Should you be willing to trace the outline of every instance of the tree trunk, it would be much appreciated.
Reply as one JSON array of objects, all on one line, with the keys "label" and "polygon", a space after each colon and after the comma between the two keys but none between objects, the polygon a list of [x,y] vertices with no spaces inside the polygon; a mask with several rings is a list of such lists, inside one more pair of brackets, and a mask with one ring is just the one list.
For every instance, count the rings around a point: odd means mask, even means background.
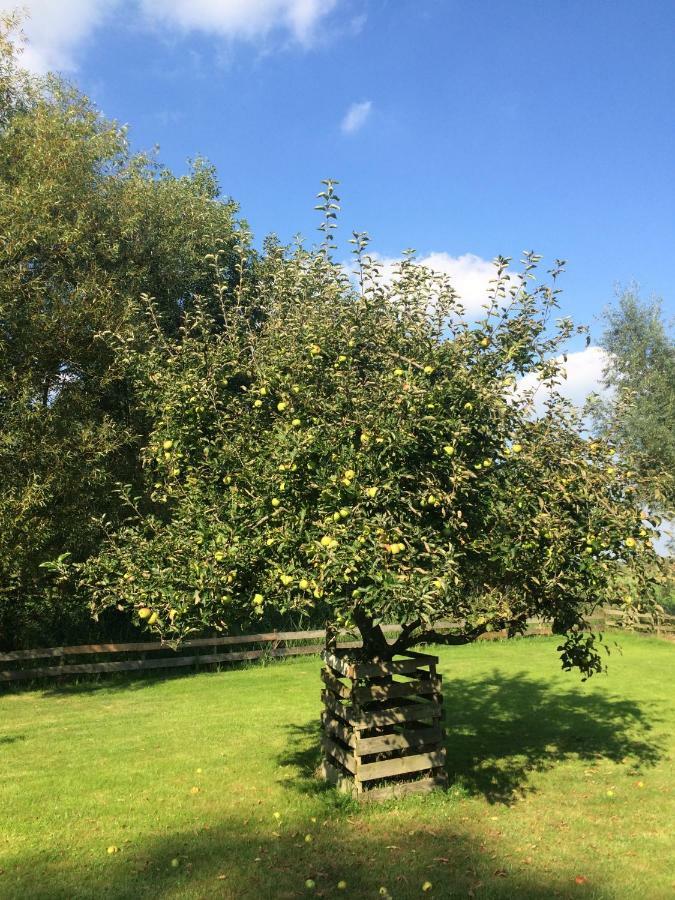
[{"label": "tree trunk", "polygon": [[373,619],[365,613],[357,608],[354,613],[354,620],[360,632],[363,644],[363,655],[365,659],[376,661],[381,660],[385,661],[391,659],[392,651],[380,626],[374,624]]}]

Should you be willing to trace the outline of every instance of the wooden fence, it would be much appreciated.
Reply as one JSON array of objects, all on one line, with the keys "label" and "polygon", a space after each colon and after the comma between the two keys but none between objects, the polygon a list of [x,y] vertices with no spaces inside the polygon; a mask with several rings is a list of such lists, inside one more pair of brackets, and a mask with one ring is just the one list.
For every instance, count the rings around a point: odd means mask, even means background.
[{"label": "wooden fence", "polygon": [[[181,668],[185,669],[254,660],[317,654],[324,648],[325,630],[295,632],[277,632],[249,635],[214,637],[185,640],[177,650],[168,644],[157,642],[111,643],[0,652],[0,664],[10,664],[0,670],[0,682],[6,682],[92,674]],[[597,629],[619,628],[668,636],[675,636],[675,616],[664,616],[656,620],[649,616],[627,616],[622,610],[606,609],[593,618],[590,623]],[[551,630],[540,621],[533,619],[528,622],[528,634],[547,634]],[[360,642],[354,640],[354,634],[342,632],[338,640],[339,647],[360,647]],[[401,631],[399,625],[382,626],[385,633],[394,635]],[[483,639],[497,639],[507,636],[502,631],[483,635]],[[437,629],[450,628],[456,623],[442,622],[437,624]]]}]

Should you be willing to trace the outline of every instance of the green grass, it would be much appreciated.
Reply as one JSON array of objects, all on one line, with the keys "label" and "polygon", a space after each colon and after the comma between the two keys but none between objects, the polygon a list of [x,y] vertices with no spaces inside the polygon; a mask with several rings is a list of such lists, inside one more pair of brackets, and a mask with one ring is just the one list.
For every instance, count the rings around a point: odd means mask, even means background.
[{"label": "green grass", "polygon": [[[671,760],[675,719],[672,684],[675,644],[627,635],[620,638],[624,653],[612,653],[609,674],[584,682],[559,670],[553,637],[441,649],[441,668],[445,681],[449,792],[361,808],[313,780],[311,773],[318,760],[316,721],[320,709],[319,660],[299,658],[256,668],[167,679],[105,681],[0,695],[0,898],[206,898],[377,897],[381,885],[394,897],[563,898],[666,898],[675,890],[669,827],[673,824]],[[317,882],[314,892],[304,886],[308,877]],[[335,890],[341,878],[349,883],[346,891]],[[434,885],[427,895],[421,891],[426,880]]]}]

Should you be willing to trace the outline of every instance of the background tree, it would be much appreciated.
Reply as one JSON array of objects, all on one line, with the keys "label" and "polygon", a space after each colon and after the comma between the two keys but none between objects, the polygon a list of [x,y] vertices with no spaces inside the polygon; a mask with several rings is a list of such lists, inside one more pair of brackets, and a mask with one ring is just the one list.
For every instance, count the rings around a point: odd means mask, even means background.
[{"label": "background tree", "polygon": [[[407,257],[390,283],[383,282],[363,236],[355,235],[358,288],[330,258],[327,244],[317,253],[268,242],[254,281],[245,277],[215,317],[212,298],[224,296],[219,255],[212,256],[213,286],[170,338],[162,337],[162,313],[149,297],[145,319],[108,335],[112,353],[121,354],[151,430],[143,453],[145,482],[141,491],[127,491],[129,518],[78,571],[99,609],[121,604],[167,640],[210,629],[245,629],[257,620],[274,625],[291,617],[358,629],[368,657],[385,657],[425,639],[464,644],[491,630],[523,631],[529,616],[542,615],[566,635],[560,648],[565,667],[577,666],[587,675],[601,667],[593,636],[584,630],[584,616],[599,604],[626,600],[625,573],[631,571],[634,599],[649,600],[656,518],[640,516],[628,465],[606,441],[585,438],[579,414],[554,390],[542,418],[532,419],[528,397],[513,392],[516,379],[531,371],[553,388],[562,376],[556,358],[575,327],[565,318],[553,329],[548,323],[558,303],[557,266],[550,283],[531,287],[538,257],[527,253],[520,273],[509,272],[507,260],[499,260],[482,320],[468,320],[448,280]],[[332,182],[320,196],[329,232],[338,205]],[[398,621],[404,630],[392,648],[385,641],[380,624]],[[450,634],[438,635],[433,624],[446,617],[460,623]]]},{"label": "background tree", "polygon": [[[139,480],[139,451],[147,426],[119,356],[96,336],[133,320],[142,290],[155,296],[165,334],[175,333],[195,294],[204,290],[204,254],[221,246],[223,266],[228,266],[236,240],[235,205],[217,200],[219,191],[212,168],[199,160],[186,177],[175,177],[150,157],[130,154],[125,128],[101,116],[85,97],[58,79],[34,80],[21,71],[13,32],[17,20],[6,18],[0,32],[0,386],[0,641],[5,647],[76,639],[92,630],[88,606],[70,582],[57,585],[40,564],[62,553],[82,560],[98,546],[103,518],[113,527],[121,509],[116,485]],[[224,281],[236,275],[223,269]]]},{"label": "background tree", "polygon": [[638,473],[643,483],[642,492],[646,501],[672,512],[675,508],[675,338],[664,318],[660,300],[641,301],[636,286],[631,286],[621,293],[615,306],[608,308],[604,314],[606,328],[601,342],[608,354],[608,363],[604,375],[604,384],[611,392],[600,408],[598,417],[603,428],[610,432],[634,454]]}]

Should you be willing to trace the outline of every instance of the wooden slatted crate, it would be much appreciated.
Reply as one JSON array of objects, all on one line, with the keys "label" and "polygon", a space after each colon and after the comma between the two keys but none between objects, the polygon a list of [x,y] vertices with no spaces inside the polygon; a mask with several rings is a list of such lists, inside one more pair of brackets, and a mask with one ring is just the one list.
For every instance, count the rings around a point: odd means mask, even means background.
[{"label": "wooden slatted crate", "polygon": [[325,664],[321,674],[323,682],[322,744],[323,750],[322,774],[329,782],[363,800],[378,799],[446,787],[444,732],[442,725],[443,705],[441,678],[437,673],[438,656],[409,651],[389,662],[368,663],[359,661],[349,650],[325,650],[322,656]]}]

